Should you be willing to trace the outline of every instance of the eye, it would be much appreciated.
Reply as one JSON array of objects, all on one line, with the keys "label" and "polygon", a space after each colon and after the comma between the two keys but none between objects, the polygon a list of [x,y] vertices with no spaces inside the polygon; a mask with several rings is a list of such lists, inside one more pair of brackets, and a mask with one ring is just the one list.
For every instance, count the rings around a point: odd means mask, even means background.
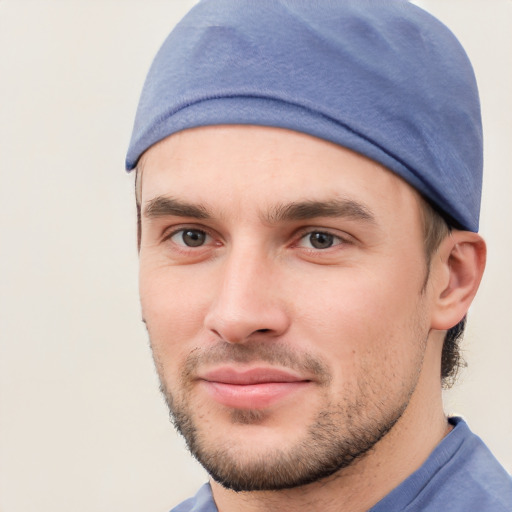
[{"label": "eye", "polygon": [[343,241],[340,237],[327,232],[317,231],[312,231],[303,236],[300,241],[299,245],[309,248],[313,248],[319,250],[324,250],[339,244],[343,242]]},{"label": "eye", "polygon": [[196,229],[182,229],[175,232],[170,238],[173,242],[179,245],[193,248],[202,246],[208,241],[209,237],[204,231]]}]

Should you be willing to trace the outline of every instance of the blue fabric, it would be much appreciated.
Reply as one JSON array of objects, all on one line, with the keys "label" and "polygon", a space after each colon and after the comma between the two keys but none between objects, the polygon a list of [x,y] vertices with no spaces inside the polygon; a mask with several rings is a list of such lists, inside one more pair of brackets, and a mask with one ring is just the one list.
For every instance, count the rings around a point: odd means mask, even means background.
[{"label": "blue fabric", "polygon": [[[425,463],[414,473],[367,512],[512,512],[512,479],[500,465],[479,437],[472,433],[465,422],[460,418],[451,418],[454,428],[435,449]],[[171,512],[217,512],[209,484],[205,484],[194,497],[174,508]]]},{"label": "blue fabric", "polygon": [[171,512],[218,512],[218,510],[213,499],[210,484],[204,484],[198,491],[195,496],[186,500],[174,508],[173,508]]},{"label": "blue fabric", "polygon": [[379,162],[401,176],[427,198],[459,227],[474,231],[478,230],[483,158],[480,110],[477,87],[472,67],[461,45],[445,26],[426,12],[404,0],[322,0],[203,0],[175,27],[154,59],[142,92],[126,160],[127,171],[133,169],[143,152],[158,141],[177,131],[204,125],[227,124],[251,124],[281,127],[311,134],[357,151]]},{"label": "blue fabric", "polygon": [[368,512],[388,512],[392,511],[415,512],[512,512],[512,479],[500,465],[480,438],[471,432],[466,423],[460,418],[452,418],[451,422],[455,424],[454,429],[436,448],[424,464],[420,468]]}]

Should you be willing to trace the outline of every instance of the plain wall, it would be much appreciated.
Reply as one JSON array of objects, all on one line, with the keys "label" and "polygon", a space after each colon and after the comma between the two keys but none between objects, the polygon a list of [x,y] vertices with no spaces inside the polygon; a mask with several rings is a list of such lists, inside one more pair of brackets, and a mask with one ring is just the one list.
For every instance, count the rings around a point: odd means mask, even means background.
[{"label": "plain wall", "polygon": [[[133,176],[125,175],[123,164],[139,92],[152,57],[171,28],[194,2],[182,0],[0,0],[0,512],[51,512],[164,511],[193,493],[206,478],[174,432],[159,393],[138,304]],[[488,267],[478,298],[472,308],[464,347],[469,366],[454,389],[447,394],[447,412],[464,415],[474,430],[482,436],[508,470],[512,471],[512,342],[507,323],[512,310],[512,228],[512,172],[512,101],[512,3],[508,0],[427,0],[417,2],[446,22],[461,40],[474,64],[481,92],[485,135],[485,172],[481,231],[489,245]]]}]

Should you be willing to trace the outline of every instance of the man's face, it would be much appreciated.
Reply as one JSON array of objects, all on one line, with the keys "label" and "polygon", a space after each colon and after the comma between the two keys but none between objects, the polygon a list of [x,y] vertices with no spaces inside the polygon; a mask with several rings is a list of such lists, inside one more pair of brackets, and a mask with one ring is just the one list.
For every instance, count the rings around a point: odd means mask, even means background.
[{"label": "man's face", "polygon": [[194,454],[216,480],[235,490],[281,489],[313,482],[351,464],[374,446],[398,420],[407,407],[419,378],[430,325],[422,226],[418,196],[410,186],[378,164],[358,154],[313,137],[275,128],[227,126],[195,128],[169,137],[146,152],[142,167],[142,235],[140,253],[140,288],[142,307],[160,380],[176,424]]}]

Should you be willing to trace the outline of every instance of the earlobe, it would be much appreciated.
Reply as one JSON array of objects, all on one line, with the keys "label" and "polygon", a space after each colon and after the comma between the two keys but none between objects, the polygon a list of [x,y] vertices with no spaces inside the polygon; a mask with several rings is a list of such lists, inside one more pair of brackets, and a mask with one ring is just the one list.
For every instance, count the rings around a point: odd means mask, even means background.
[{"label": "earlobe", "polygon": [[434,268],[430,269],[435,275],[433,305],[431,323],[432,328],[440,330],[447,330],[454,326],[465,316],[478,289],[484,271],[486,258],[486,246],[484,241],[477,233],[453,230],[441,244],[437,255],[432,264]]}]

